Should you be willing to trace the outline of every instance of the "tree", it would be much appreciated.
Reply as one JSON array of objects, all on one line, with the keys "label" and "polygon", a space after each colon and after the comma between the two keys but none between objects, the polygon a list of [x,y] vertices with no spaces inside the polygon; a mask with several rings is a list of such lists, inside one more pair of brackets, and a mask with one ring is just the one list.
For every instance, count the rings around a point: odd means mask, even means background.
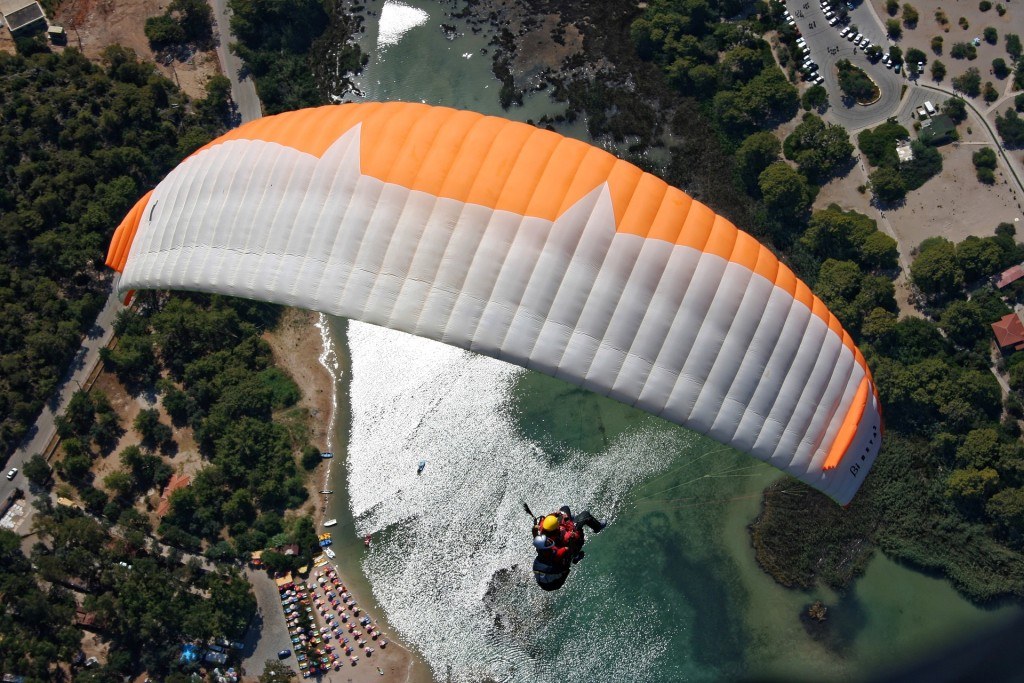
[{"label": "tree", "polygon": [[986,168],[993,169],[996,167],[997,159],[995,151],[991,148],[986,146],[981,148],[972,155],[972,160],[976,168]]},{"label": "tree", "polygon": [[986,505],[986,511],[989,516],[998,526],[1003,534],[1009,537],[1015,544],[1019,545],[1024,534],[1024,488],[1007,488],[996,493],[991,497]]},{"label": "tree", "polygon": [[992,62],[992,69],[995,76],[1000,79],[1004,79],[1009,76],[1011,72],[1004,59],[1000,58],[995,58]]},{"label": "tree", "polygon": [[985,102],[993,102],[999,98],[999,94],[991,81],[986,81],[982,89],[982,95]]},{"label": "tree", "polygon": [[942,81],[947,73],[944,63],[939,60],[934,60],[930,67],[933,80],[938,81]]},{"label": "tree", "polygon": [[947,481],[947,496],[956,500],[961,503],[973,505],[982,505],[999,484],[999,476],[997,471],[990,467],[982,469],[969,468],[953,470]]},{"label": "tree", "polygon": [[105,487],[113,492],[116,497],[124,498],[132,491],[134,483],[132,476],[129,473],[122,470],[115,470],[106,476],[103,481]]},{"label": "tree", "polygon": [[790,218],[798,217],[807,211],[813,199],[814,192],[807,182],[805,177],[785,163],[780,161],[770,165],[758,176],[758,185],[766,206],[770,212],[779,217]]},{"label": "tree", "polygon": [[886,0],[886,10],[889,16],[896,16],[899,11],[899,2],[896,0]]},{"label": "tree", "polygon": [[173,434],[172,429],[159,421],[159,412],[155,409],[144,409],[139,412],[133,424],[134,429],[138,432],[144,444],[151,448],[156,448],[171,440]]},{"label": "tree", "polygon": [[49,481],[51,477],[51,469],[44,457],[40,454],[36,453],[27,460],[24,465],[24,474],[29,481],[39,487],[45,486]]},{"label": "tree", "polygon": [[983,36],[985,41],[992,45],[996,44],[998,40],[998,35],[997,30],[993,27],[987,27],[983,29]]},{"label": "tree", "polygon": [[186,35],[180,24],[167,14],[146,19],[144,33],[148,40],[152,49],[158,50],[185,42]]},{"label": "tree", "polygon": [[965,73],[952,79],[952,84],[954,89],[964,93],[971,97],[975,97],[980,94],[981,86],[981,78],[979,70],[974,67],[969,67]]},{"label": "tree", "polygon": [[854,66],[847,60],[842,60],[837,63],[840,87],[844,94],[860,102],[866,102],[872,100],[877,96],[878,90],[875,85],[862,70]]},{"label": "tree", "polygon": [[953,243],[944,238],[933,238],[926,241],[911,265],[911,279],[922,292],[930,296],[939,296],[953,293],[963,285],[963,273],[957,261]]},{"label": "tree", "polygon": [[981,238],[974,236],[969,236],[955,246],[955,252],[958,265],[964,274],[965,282],[972,282],[981,278],[990,276],[1002,266],[1003,256],[1001,247],[994,238]]},{"label": "tree", "polygon": [[804,109],[808,111],[813,109],[820,110],[828,104],[827,91],[822,85],[816,84],[807,89],[801,99],[801,103]]},{"label": "tree", "polygon": [[1007,146],[1016,148],[1024,145],[1024,119],[1021,119],[1014,109],[1009,109],[1002,115],[997,115],[996,120],[996,127],[999,134]]},{"label": "tree", "polygon": [[890,167],[886,166],[877,169],[869,175],[869,185],[876,196],[883,202],[890,203],[900,201],[905,197],[907,190],[906,183],[898,171]]},{"label": "tree", "polygon": [[966,103],[962,98],[956,97],[951,97],[944,102],[941,107],[943,113],[950,117],[957,124],[962,123],[967,117]]},{"label": "tree", "polygon": [[972,60],[977,58],[977,51],[974,45],[964,42],[956,42],[951,49],[950,54],[954,59],[965,59]]},{"label": "tree", "polygon": [[321,464],[323,460],[319,449],[312,445],[308,445],[303,449],[300,461],[302,466],[305,470],[310,471],[314,469]]},{"label": "tree", "polygon": [[1019,60],[1023,53],[1021,40],[1017,34],[1007,33],[1004,36],[1005,45],[1007,53],[1015,60]]},{"label": "tree", "polygon": [[1014,97],[1014,107],[1017,112],[1024,112],[1024,92],[1019,94]]},{"label": "tree", "polygon": [[292,683],[297,680],[297,676],[294,671],[282,662],[271,659],[267,659],[264,666],[264,671],[259,678],[259,683]]},{"label": "tree", "polygon": [[917,10],[910,4],[904,4],[902,16],[903,23],[906,27],[911,29],[915,28],[919,20],[919,15]]},{"label": "tree", "polygon": [[950,340],[961,347],[971,349],[978,341],[989,337],[990,331],[987,327],[983,312],[977,304],[970,301],[958,300],[951,303],[941,315],[940,324]]},{"label": "tree", "polygon": [[876,221],[855,211],[844,211],[836,204],[831,204],[825,209],[814,212],[800,242],[820,259],[833,259],[854,261],[865,269],[874,270],[896,268],[898,253],[895,240],[878,231]]},{"label": "tree", "polygon": [[943,47],[943,38],[940,36],[936,36],[931,39],[931,43],[930,43],[932,51],[937,55],[941,55]]},{"label": "tree", "polygon": [[888,19],[886,22],[886,29],[888,37],[894,40],[899,40],[902,36],[902,27],[898,19]]},{"label": "tree", "polygon": [[808,113],[794,131],[786,139],[783,145],[786,157],[796,162],[800,171],[812,182],[820,184],[844,165],[852,161],[853,146],[849,140],[849,136],[844,127],[833,124],[827,124],[818,116]]}]

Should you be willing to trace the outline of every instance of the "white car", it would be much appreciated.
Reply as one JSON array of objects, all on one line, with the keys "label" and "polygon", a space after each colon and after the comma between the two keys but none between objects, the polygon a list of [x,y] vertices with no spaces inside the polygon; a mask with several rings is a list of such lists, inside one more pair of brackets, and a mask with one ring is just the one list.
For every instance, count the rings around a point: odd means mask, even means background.
[{"label": "white car", "polygon": [[838,17],[832,16],[834,17],[829,18],[828,21],[829,25],[834,26],[839,22]]},{"label": "white car", "polygon": [[792,27],[796,27],[796,21],[792,18],[788,18],[786,23]]},{"label": "white car", "polygon": [[6,476],[7,480],[13,480],[17,474],[19,470],[15,467],[16,468],[11,468],[8,472]]},{"label": "white car", "polygon": [[822,84],[824,79],[821,75],[816,75],[814,78],[814,82],[817,84]]},{"label": "white car", "polygon": [[839,33],[840,37],[846,37],[846,35],[850,32],[850,28],[848,27],[843,27],[840,31]]}]

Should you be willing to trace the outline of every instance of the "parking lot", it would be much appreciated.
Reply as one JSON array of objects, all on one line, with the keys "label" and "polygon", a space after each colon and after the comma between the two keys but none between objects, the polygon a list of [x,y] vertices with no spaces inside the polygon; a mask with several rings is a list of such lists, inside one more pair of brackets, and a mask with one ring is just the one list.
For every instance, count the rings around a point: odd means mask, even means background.
[{"label": "parking lot", "polygon": [[[839,35],[842,29],[847,26],[887,53],[890,44],[883,30],[864,3],[855,4],[850,11],[847,5],[848,19],[845,25],[841,23],[829,24],[820,0],[789,0],[787,10],[806,43],[809,55],[818,68],[817,73],[828,93],[830,106],[825,115],[826,120],[842,125],[852,132],[875,125],[896,114],[899,108],[902,88],[906,83],[903,75],[885,67],[881,62],[874,64],[867,59],[864,48]],[[839,86],[835,64],[845,58],[866,72],[879,87],[882,96],[872,105],[861,105],[845,100]],[[838,9],[840,0],[827,0],[832,10]]]}]

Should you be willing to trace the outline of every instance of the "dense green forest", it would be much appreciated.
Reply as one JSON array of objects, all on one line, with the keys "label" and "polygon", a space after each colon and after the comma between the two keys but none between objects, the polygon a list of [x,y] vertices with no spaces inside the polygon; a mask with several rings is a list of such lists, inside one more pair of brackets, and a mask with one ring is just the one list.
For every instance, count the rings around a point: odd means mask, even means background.
[{"label": "dense green forest", "polygon": [[0,191],[0,368],[0,451],[4,458],[16,447],[59,382],[82,338],[106,299],[111,274],[103,265],[106,247],[114,228],[140,195],[176,163],[222,128],[223,102],[215,96],[192,103],[149,64],[138,61],[133,53],[117,46],[106,49],[102,64],[93,64],[72,48],[57,56],[35,39],[18,39],[19,55],[0,54],[0,110],[4,124],[0,131],[0,158],[4,181]]},{"label": "dense green forest", "polygon": [[[76,392],[56,423],[62,444],[52,465],[36,454],[24,466],[24,475],[33,485],[82,502],[82,508],[52,505],[45,494],[37,500],[36,541],[27,557],[16,535],[0,531],[0,633],[0,670],[20,672],[31,680],[50,680],[55,663],[74,661],[83,632],[74,621],[77,604],[97,619],[92,627],[110,647],[106,663],[76,672],[76,680],[110,681],[147,672],[156,680],[185,681],[199,665],[178,662],[182,643],[242,637],[256,608],[251,589],[231,562],[207,572],[196,557],[185,561],[183,550],[220,561],[232,561],[255,549],[297,542],[304,551],[297,557],[268,555],[275,568],[285,569],[307,561],[317,545],[311,519],[285,515],[306,501],[305,473],[320,463],[319,450],[309,445],[307,414],[295,407],[300,390],[274,363],[261,333],[277,321],[281,309],[240,300],[146,292],[114,322],[119,344],[101,355],[131,393],[157,394],[176,427],[191,429],[207,464],[190,486],[172,494],[170,510],[155,530],[142,501],[166,484],[173,472],[165,457],[176,452],[175,433],[155,409],[142,410],[132,425],[125,425],[102,391]],[[0,137],[6,183],[0,191],[0,226],[3,230],[4,260],[0,267],[0,299],[5,310],[0,381],[5,452],[14,447],[57,382],[107,294],[111,274],[102,266],[111,232],[138,197],[182,158],[224,130],[230,114],[223,78],[211,79],[206,99],[192,101],[128,50],[115,46],[106,50],[101,64],[92,64],[73,48],[54,55],[37,39],[18,39],[19,56],[0,55],[0,100],[5,122]],[[99,456],[114,456],[121,466],[96,482],[92,467]],[[141,445],[115,450],[128,428],[137,431]]]}]

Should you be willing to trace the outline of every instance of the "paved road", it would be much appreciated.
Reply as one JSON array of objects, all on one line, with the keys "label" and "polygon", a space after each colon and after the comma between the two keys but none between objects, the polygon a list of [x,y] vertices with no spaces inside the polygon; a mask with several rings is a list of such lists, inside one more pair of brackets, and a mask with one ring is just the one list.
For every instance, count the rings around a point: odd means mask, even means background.
[{"label": "paved road", "polygon": [[218,36],[217,54],[223,71],[230,81],[232,96],[238,108],[242,124],[262,117],[262,110],[253,79],[243,72],[243,65],[240,59],[229,50],[229,43],[236,41],[230,31],[229,14],[226,0],[210,0],[214,13]]},{"label": "paved road", "polygon": [[56,432],[55,417],[63,412],[72,395],[79,390],[99,362],[99,350],[109,342],[113,335],[112,324],[116,315],[123,307],[120,298],[113,289],[92,327],[90,328],[54,396],[47,402],[28,436],[8,460],[7,469],[18,467],[20,471],[12,482],[0,477],[0,500],[4,500],[17,487],[25,492],[25,514],[15,531],[26,535],[31,526],[30,522],[34,509],[31,505],[36,496],[31,490],[23,474],[24,464],[32,455],[43,452]]},{"label": "paved road", "polygon": [[[292,647],[276,583],[268,577],[265,571],[256,571],[246,568],[245,575],[253,588],[257,602],[258,610],[245,637],[242,666],[247,678],[262,675],[267,660],[278,660],[277,651]],[[290,658],[286,663],[294,668],[295,660]]]},{"label": "paved road", "polygon": [[[863,51],[838,34],[843,25],[829,26],[818,0],[788,0],[787,5],[808,45],[811,56],[818,65],[829,95],[830,106],[825,116],[827,120],[842,125],[851,133],[877,124],[896,114],[900,107],[901,92],[906,80],[880,64],[871,64],[864,55]],[[835,64],[846,58],[867,73],[881,89],[881,98],[867,107],[845,102],[838,84]],[[887,51],[889,44],[882,27],[875,22],[863,5],[870,4],[864,1],[850,13],[850,25],[855,27],[873,43]],[[832,0],[832,6],[837,5],[840,0]]]}]

